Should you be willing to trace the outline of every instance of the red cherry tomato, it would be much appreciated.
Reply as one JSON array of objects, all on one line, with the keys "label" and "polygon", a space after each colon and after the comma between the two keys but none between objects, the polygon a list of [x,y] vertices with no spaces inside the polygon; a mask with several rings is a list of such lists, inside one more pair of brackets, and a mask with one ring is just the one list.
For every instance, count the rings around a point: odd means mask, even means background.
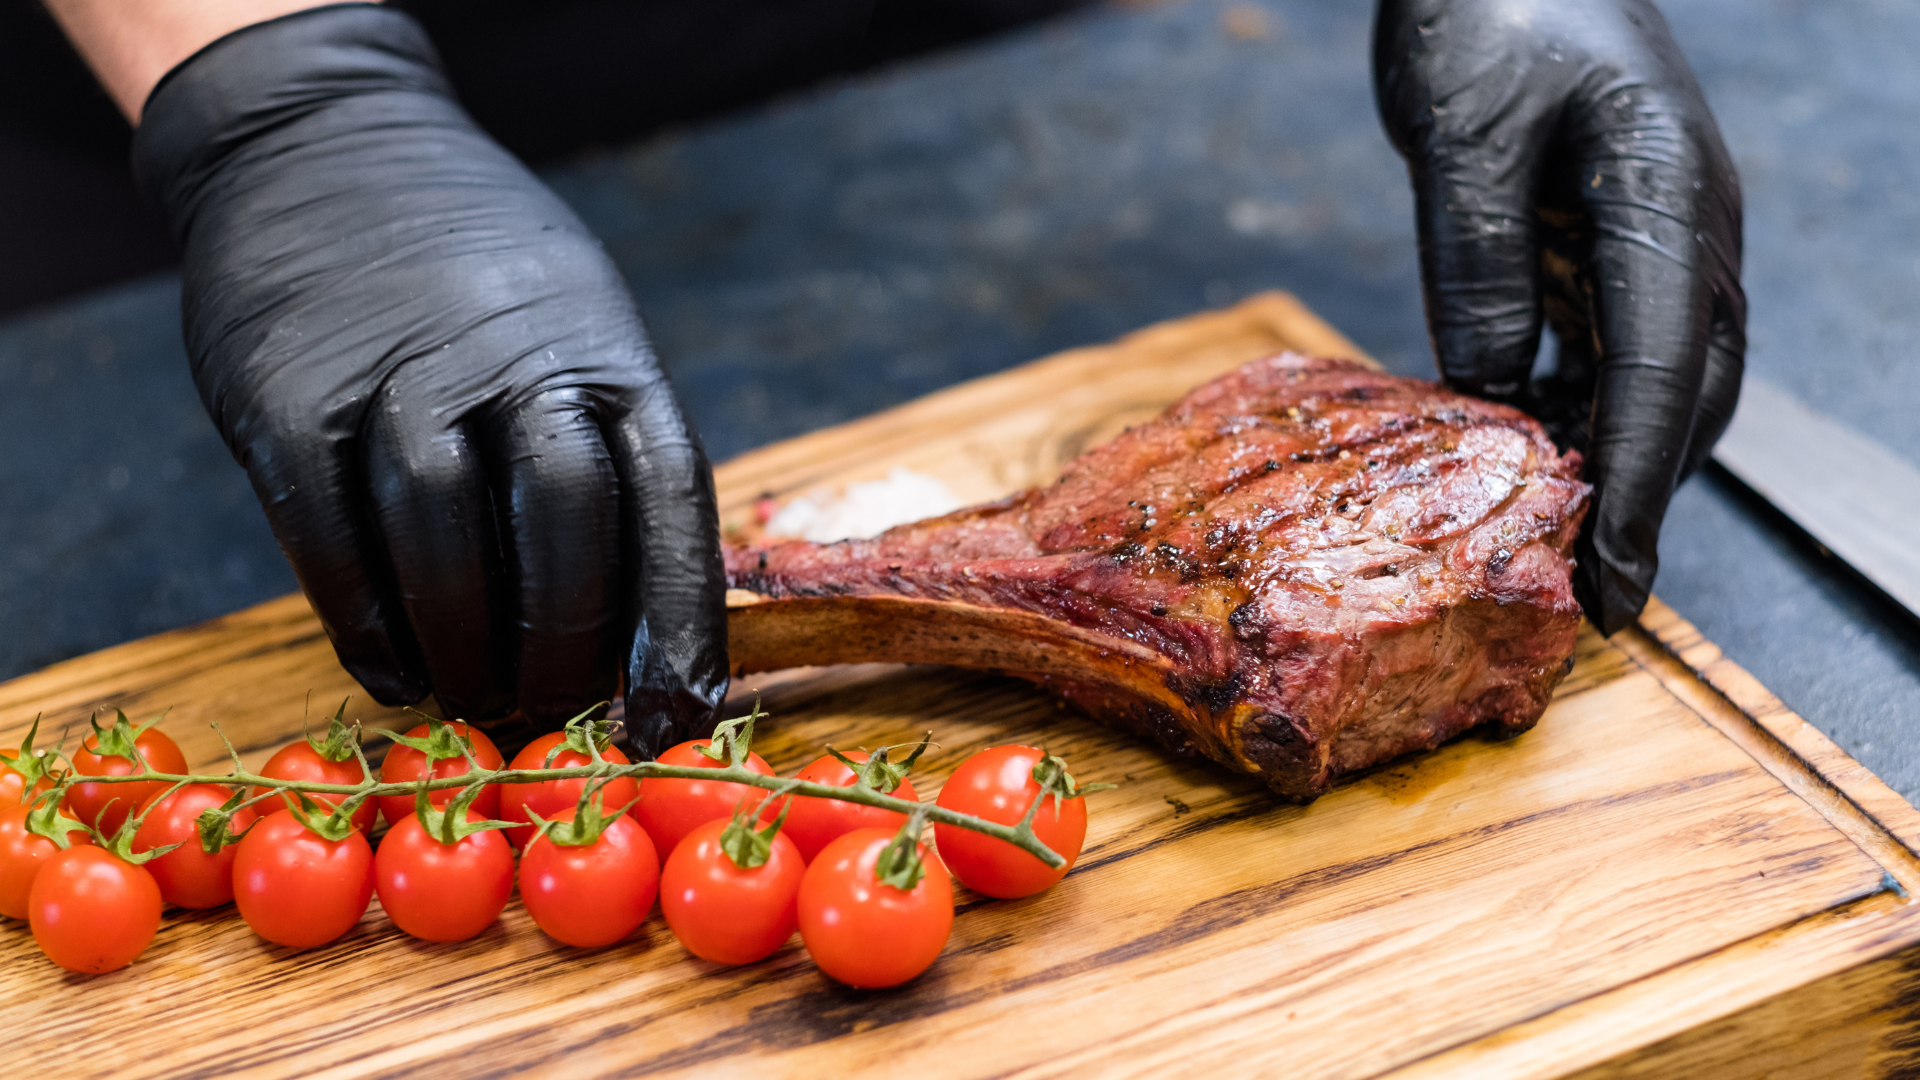
[{"label": "red cherry tomato", "polygon": [[152,876],[144,868],[126,862],[98,847],[76,845],[49,858],[34,880],[29,897],[29,921],[36,943],[52,961],[73,972],[97,974],[124,968],[140,955],[152,940],[160,923],[162,896]]},{"label": "red cherry tomato", "polygon": [[[522,902],[538,927],[564,944],[590,948],[620,942],[640,926],[653,906],[660,878],[658,857],[646,832],[627,815],[619,815],[592,844],[562,847],[541,836],[529,844],[520,860],[518,879]],[[575,807],[558,810],[550,820],[565,822],[575,819]]]},{"label": "red cherry tomato", "polygon": [[[526,811],[530,808],[542,818],[552,820],[562,810],[574,810],[588,780],[580,779],[501,785],[499,820],[529,822],[523,827],[506,830],[507,837],[516,849],[523,849],[536,832],[533,819]],[[549,765],[546,760],[548,752],[566,738],[565,732],[553,732],[534,740],[513,759],[510,769],[564,768],[592,764],[592,758],[576,750],[562,750]],[[604,809],[611,814],[633,802],[637,794],[636,780],[622,777],[611,781],[599,789]],[[604,759],[617,764],[629,764],[629,758],[618,749],[610,746],[601,752]]]},{"label": "red cherry tomato", "polygon": [[[1050,796],[1033,821],[1035,836],[1067,861],[1055,870],[1010,843],[955,826],[936,824],[934,838],[948,867],[961,882],[976,891],[996,898],[1017,898],[1036,894],[1057,882],[1071,869],[1084,843],[1087,821],[1084,795],[1058,802]],[[936,802],[941,807],[1008,825],[1017,823],[1041,791],[1031,772],[1044,756],[1042,749],[1012,744],[979,752],[965,761],[946,782]]]},{"label": "red cherry tomato", "polygon": [[[895,833],[905,822],[904,814],[841,800],[795,797],[782,833],[792,840],[809,863],[833,840],[856,829],[876,828]],[[797,779],[843,787],[852,786],[856,779],[854,771],[829,754],[814,761],[797,774]],[[889,794],[905,800],[918,801],[918,796],[910,780],[903,778],[899,786]],[[846,755],[856,762],[864,763],[870,759],[866,752],[851,752]]]},{"label": "red cherry tomato", "polygon": [[923,842],[918,848],[926,873],[913,889],[907,892],[879,881],[875,869],[879,856],[897,834],[884,830],[860,830],[843,835],[828,845],[805,872],[798,897],[799,929],[805,946],[821,970],[834,979],[857,988],[882,988],[902,984],[929,968],[945,946],[953,920],[952,886],[940,859]]},{"label": "red cherry tomato", "polygon": [[[197,825],[200,812],[226,803],[229,790],[213,785],[189,785],[156,803],[151,799],[143,808],[145,815],[131,845],[135,854],[177,843],[181,846],[144,864],[167,902],[188,909],[204,909],[226,904],[234,899],[232,869],[238,845],[227,844],[218,854],[208,855],[202,846]],[[234,813],[230,828],[235,834],[243,833],[257,817],[249,807]]]},{"label": "red cherry tomato", "polygon": [[[359,784],[363,779],[362,768],[357,758],[337,762],[324,757],[304,738],[277,751],[260,771],[259,775],[272,779],[346,785]],[[364,833],[373,829],[378,800],[368,799],[354,812],[353,825]],[[281,797],[254,804],[252,809],[264,816],[296,801],[282,792]],[[337,807],[346,797],[313,792],[308,798]],[[265,794],[271,789],[256,786],[250,793],[250,797]]]},{"label": "red cherry tomato", "polygon": [[43,776],[29,789],[21,772],[5,764],[9,760],[17,760],[20,753],[18,747],[0,751],[0,809],[30,803],[32,798],[52,786],[52,781]]},{"label": "red cherry tomato", "polygon": [[[79,820],[93,825],[104,835],[111,837],[134,809],[169,786],[161,780],[123,784],[81,783],[71,788],[66,797],[67,810]],[[183,774],[188,770],[183,754],[171,738],[156,727],[150,727],[135,738],[135,747],[149,768],[162,773]],[[97,736],[90,734],[71,758],[75,773],[84,776],[122,776],[141,771],[140,767],[120,756],[96,756]]]},{"label": "red cherry tomato", "polygon": [[769,955],[791,938],[797,926],[797,898],[806,863],[791,840],[776,832],[767,861],[759,867],[741,868],[721,849],[720,838],[731,819],[717,819],[695,827],[669,855],[661,874],[661,908],[671,930],[687,949],[705,960],[734,965],[753,963]]},{"label": "red cherry tomato", "polygon": [[[47,860],[60,850],[52,841],[27,831],[27,822],[30,806],[22,805],[0,810],[0,914],[17,919],[28,919],[28,900],[32,882]],[[68,833],[67,839],[74,845],[91,845],[92,841],[83,831]]]},{"label": "red cherry tomato", "polygon": [[255,823],[237,847],[233,870],[235,899],[242,917],[260,936],[276,944],[299,948],[320,946],[341,937],[356,924],[367,909],[373,892],[373,854],[364,836],[355,829],[336,842],[313,833],[289,810],[280,810]]},{"label": "red cherry tomato", "polygon": [[[409,815],[390,828],[374,857],[375,888],[387,916],[404,932],[419,939],[441,942],[461,941],[474,937],[496,921],[511,894],[514,876],[513,852],[497,829],[473,833],[448,846],[428,833],[416,815]],[[469,809],[468,820],[481,820],[481,816]]]},{"label": "red cherry tomato", "polygon": [[[715,819],[729,819],[743,799],[761,799],[767,792],[741,783],[657,777],[646,777],[639,784],[640,801],[631,813],[647,832],[661,858],[668,858],[684,837],[699,826]],[[699,752],[710,740],[693,740],[671,747],[656,758],[662,764],[721,769],[729,764],[727,757],[717,762]],[[748,753],[747,769],[760,775],[773,776],[773,771],[758,754]]]},{"label": "red cherry tomato", "polygon": [[[381,781],[389,783],[415,783],[426,776],[426,757],[423,752],[396,743],[388,752],[381,770]],[[483,768],[494,770],[501,768],[504,759],[486,733],[460,722],[448,724],[458,734],[470,736],[473,755]],[[391,826],[414,812],[415,799],[413,795],[378,797],[380,813]],[[500,785],[487,785],[470,808],[485,818],[496,819],[499,811]],[[464,775],[470,770],[464,756],[436,761],[432,769],[432,779]],[[429,800],[434,807],[445,807],[459,794],[459,787],[434,790]],[[405,733],[408,737],[425,737],[429,732],[429,725],[423,724]]]}]

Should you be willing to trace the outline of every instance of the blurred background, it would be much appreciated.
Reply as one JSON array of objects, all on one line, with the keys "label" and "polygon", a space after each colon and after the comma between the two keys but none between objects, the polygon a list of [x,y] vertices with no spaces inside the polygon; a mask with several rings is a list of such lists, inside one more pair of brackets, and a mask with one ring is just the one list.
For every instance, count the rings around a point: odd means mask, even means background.
[{"label": "blurred background", "polygon": [[[440,45],[462,98],[483,125],[537,168],[603,238],[631,283],[675,384],[716,460],[1046,354],[1270,288],[1291,289],[1397,372],[1430,377],[1406,174],[1381,134],[1368,83],[1368,0],[408,0]],[[247,485],[206,419],[185,371],[171,243],[134,194],[126,169],[128,130],[33,0],[0,0],[0,679],[135,637],[215,616],[295,588]],[[1920,6],[1901,0],[1667,0],[1662,4],[1716,111],[1745,183],[1751,370],[1919,463],[1920,439]],[[1911,799],[1920,796],[1920,626],[1713,466],[1682,488],[1663,534],[1659,594],[1782,697]]]},{"label": "blurred background", "polygon": [[[753,105],[781,93],[1036,21],[1087,4],[1082,0],[395,0],[427,25],[469,110],[505,146],[536,165]],[[140,203],[128,176],[127,155],[131,131],[37,0],[0,0],[0,252],[0,315],[171,266],[176,257],[164,231]]]}]

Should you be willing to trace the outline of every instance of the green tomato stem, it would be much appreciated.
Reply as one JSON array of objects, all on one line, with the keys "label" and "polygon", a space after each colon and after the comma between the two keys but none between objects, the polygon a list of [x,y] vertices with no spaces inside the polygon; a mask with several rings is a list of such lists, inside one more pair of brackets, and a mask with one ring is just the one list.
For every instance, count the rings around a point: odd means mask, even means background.
[{"label": "green tomato stem", "polygon": [[[554,768],[489,770],[470,766],[469,773],[429,779],[423,785],[428,790],[462,788],[476,784],[511,784],[608,777],[695,779],[735,783],[805,797],[835,799],[910,815],[922,811],[927,821],[968,829],[1007,842],[1034,856],[1051,868],[1063,866],[1065,859],[1041,842],[1031,827],[1032,813],[1016,825],[1005,825],[931,804],[910,801],[860,786],[841,787],[762,775],[737,764],[714,768],[666,765],[656,762],[619,764],[603,761],[587,765]],[[340,796],[412,796],[422,789],[422,782],[386,783],[370,778],[357,784],[332,784],[262,777],[237,766],[232,774],[175,774],[146,770],[119,776],[70,776],[58,786],[59,799],[73,782],[116,783],[151,782],[258,787]]]}]

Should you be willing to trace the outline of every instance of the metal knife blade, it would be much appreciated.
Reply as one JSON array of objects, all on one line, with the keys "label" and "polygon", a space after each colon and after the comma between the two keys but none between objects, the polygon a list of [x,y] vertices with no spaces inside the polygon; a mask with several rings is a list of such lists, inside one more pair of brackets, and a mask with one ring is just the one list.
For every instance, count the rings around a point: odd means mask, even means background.
[{"label": "metal knife blade", "polygon": [[1920,617],[1920,469],[1880,444],[1811,409],[1782,390],[1749,374],[1745,377],[1736,414],[1712,453],[1717,462],[1916,617]]}]

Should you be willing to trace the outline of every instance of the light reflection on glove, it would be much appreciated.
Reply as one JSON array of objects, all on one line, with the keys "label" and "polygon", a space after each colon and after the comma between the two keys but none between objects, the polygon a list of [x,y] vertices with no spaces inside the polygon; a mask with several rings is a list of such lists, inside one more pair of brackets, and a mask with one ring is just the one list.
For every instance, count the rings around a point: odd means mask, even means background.
[{"label": "light reflection on glove", "polygon": [[[1375,27],[1373,79],[1388,135],[1407,161],[1415,192],[1426,312],[1441,371],[1451,386],[1522,407],[1543,419],[1561,442],[1583,449],[1595,495],[1578,547],[1577,592],[1589,617],[1609,635],[1638,616],[1656,576],[1658,532],[1676,484],[1703,462],[1732,415],[1744,365],[1746,304],[1740,284],[1741,200],[1737,176],[1700,89],[1660,13],[1646,0],[1381,0]],[[1557,375],[1529,385],[1544,313],[1559,344]]]},{"label": "light reflection on glove", "polygon": [[212,417],[251,479],[275,532],[347,669],[382,703],[412,703],[433,692],[444,711],[520,741],[534,732],[505,723],[516,708],[543,731],[614,692],[624,673],[629,735],[644,757],[708,727],[726,687],[724,592],[711,468],[665,381],[620,274],[576,216],[457,107],[426,36],[408,15],[372,5],[339,5],[262,23],[219,40],[175,69],[149,97],[135,143],[135,172],[184,245],[184,320],[194,379]]}]

